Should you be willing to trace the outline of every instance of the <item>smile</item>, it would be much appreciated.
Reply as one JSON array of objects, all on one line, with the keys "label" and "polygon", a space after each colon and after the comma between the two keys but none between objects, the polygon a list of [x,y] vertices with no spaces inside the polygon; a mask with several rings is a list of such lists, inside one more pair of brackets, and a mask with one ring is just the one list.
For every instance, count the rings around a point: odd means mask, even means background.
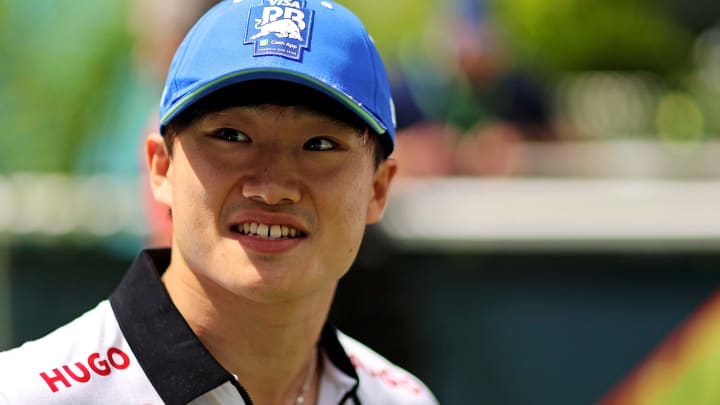
[{"label": "smile", "polygon": [[233,231],[244,235],[257,237],[265,239],[289,239],[303,237],[304,235],[302,232],[294,228],[284,225],[271,225],[254,222],[249,222],[236,225],[233,226]]}]

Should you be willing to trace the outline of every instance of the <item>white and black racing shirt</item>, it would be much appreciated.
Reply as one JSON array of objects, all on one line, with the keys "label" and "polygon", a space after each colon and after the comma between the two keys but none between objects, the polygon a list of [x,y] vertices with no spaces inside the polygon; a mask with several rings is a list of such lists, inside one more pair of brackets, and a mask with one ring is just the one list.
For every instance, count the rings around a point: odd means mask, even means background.
[{"label": "white and black racing shirt", "polygon": [[[252,404],[252,400],[239,381],[219,364],[202,344],[172,303],[161,281],[159,269],[166,269],[170,259],[170,250],[149,250],[141,253],[110,298],[77,319],[40,339],[26,343],[18,348],[0,353],[0,404],[24,405],[47,404],[129,404],[134,405],[169,404]],[[431,405],[438,404],[432,393],[417,379],[360,343],[348,337],[326,324],[321,334],[320,344],[323,364],[318,404],[364,404],[368,405],[395,404]]]}]

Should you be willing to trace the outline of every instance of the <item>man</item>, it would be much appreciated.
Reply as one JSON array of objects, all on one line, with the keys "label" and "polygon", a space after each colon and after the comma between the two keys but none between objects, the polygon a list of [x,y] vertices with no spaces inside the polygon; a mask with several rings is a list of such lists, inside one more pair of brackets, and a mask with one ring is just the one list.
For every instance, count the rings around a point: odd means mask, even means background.
[{"label": "man", "polygon": [[215,7],[198,22],[180,46],[169,71],[160,112],[161,135],[151,135],[145,143],[154,198],[170,207],[173,224],[172,249],[142,252],[110,299],[81,317],[41,339],[0,355],[0,403],[126,404],[437,404],[423,383],[325,322],[337,282],[352,265],[366,225],[381,219],[396,164],[389,158],[394,142],[393,114],[387,77],[375,47],[359,20],[341,5],[325,0],[226,0]]}]

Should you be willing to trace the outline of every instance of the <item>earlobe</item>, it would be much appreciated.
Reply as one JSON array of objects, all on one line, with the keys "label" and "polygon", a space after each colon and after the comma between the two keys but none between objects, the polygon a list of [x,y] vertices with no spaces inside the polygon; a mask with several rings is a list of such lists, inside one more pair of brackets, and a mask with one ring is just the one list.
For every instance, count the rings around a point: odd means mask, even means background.
[{"label": "earlobe", "polygon": [[146,141],[146,154],[150,184],[154,197],[157,201],[172,208],[172,197],[171,186],[168,178],[171,171],[172,160],[165,144],[163,137],[159,134],[154,133],[149,135]]},{"label": "earlobe", "polygon": [[367,224],[377,223],[382,219],[387,202],[390,186],[397,171],[397,160],[390,158],[380,163],[380,164],[375,172],[373,180],[373,193],[368,207]]}]

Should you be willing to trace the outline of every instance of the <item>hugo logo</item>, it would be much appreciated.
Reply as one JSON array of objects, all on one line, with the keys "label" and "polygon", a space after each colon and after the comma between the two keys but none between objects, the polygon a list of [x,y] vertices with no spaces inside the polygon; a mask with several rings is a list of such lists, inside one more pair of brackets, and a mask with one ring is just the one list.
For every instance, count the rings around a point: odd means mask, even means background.
[{"label": "hugo logo", "polygon": [[39,374],[54,394],[59,390],[58,385],[60,383],[69,389],[72,385],[71,380],[83,384],[89,382],[92,376],[91,371],[98,376],[104,377],[109,375],[113,369],[119,370],[123,370],[128,368],[130,364],[130,359],[128,355],[118,348],[110,347],[104,357],[99,353],[93,353],[87,357],[87,366],[81,362],[74,363],[74,370],[68,365],[64,365],[60,368],[55,368],[49,373],[42,372]]}]

